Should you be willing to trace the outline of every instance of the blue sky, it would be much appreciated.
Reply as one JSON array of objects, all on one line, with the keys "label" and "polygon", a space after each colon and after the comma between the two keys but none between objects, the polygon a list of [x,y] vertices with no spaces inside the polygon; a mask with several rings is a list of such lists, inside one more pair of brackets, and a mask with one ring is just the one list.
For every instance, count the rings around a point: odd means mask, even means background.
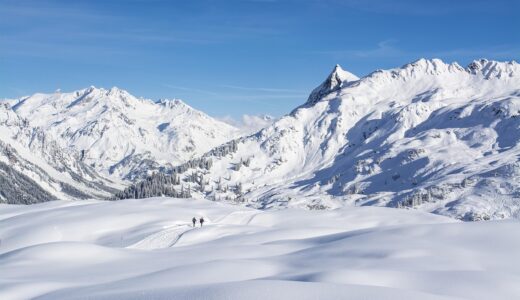
[{"label": "blue sky", "polygon": [[15,98],[36,92],[69,91],[93,85],[108,88],[116,85],[135,95],[153,99],[164,98],[180,98],[196,108],[218,117],[230,116],[237,118],[243,114],[260,114],[283,115],[305,101],[309,92],[324,79],[336,63],[359,76],[365,75],[376,69],[393,68],[422,57],[456,61],[464,65],[474,59],[483,57],[499,60],[519,60],[520,56],[520,0],[439,0],[431,1],[409,0],[228,0],[199,0],[165,1],[158,0],[52,1],[0,0],[0,97]]}]

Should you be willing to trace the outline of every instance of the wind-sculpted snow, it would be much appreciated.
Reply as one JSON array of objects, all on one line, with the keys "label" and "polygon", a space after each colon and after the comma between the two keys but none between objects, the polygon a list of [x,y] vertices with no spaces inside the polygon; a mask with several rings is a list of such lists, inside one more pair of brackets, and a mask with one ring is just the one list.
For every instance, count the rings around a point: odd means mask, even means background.
[{"label": "wind-sculpted snow", "polygon": [[[214,200],[240,203],[260,208],[301,207],[311,209],[323,209],[351,205],[371,205],[397,207],[411,207],[467,220],[497,219],[511,217],[520,217],[520,166],[517,161],[520,156],[520,65],[515,62],[474,61],[466,69],[456,63],[448,64],[437,59],[429,60],[422,59],[399,68],[376,71],[360,79],[337,66],[324,83],[314,90],[306,103],[278,121],[255,134],[238,140],[236,150],[224,155],[213,155],[210,151],[202,157],[212,161],[211,168],[191,168],[185,171],[180,184],[192,184],[192,189]],[[194,177],[205,179],[193,181]]]},{"label": "wind-sculpted snow", "polygon": [[69,147],[81,154],[82,160],[99,172],[118,178],[131,180],[141,177],[163,165],[173,165],[181,163],[239,135],[239,130],[223,122],[218,121],[178,100],[162,100],[158,102],[137,98],[125,91],[114,87],[108,90],[91,87],[86,89],[69,93],[37,94],[21,99],[12,107],[16,113],[33,121],[33,125],[42,127],[59,141],[62,147]]},{"label": "wind-sculpted snow", "polygon": [[[109,201],[57,201],[29,206],[0,205],[0,299],[344,299],[516,299],[520,293],[520,262],[517,258],[520,248],[520,223],[514,220],[479,222],[462,222],[449,218],[416,211],[374,207],[352,207],[326,211],[287,210],[263,211],[197,199],[150,198],[141,200]],[[206,218],[205,226],[190,227],[193,216]]]}]

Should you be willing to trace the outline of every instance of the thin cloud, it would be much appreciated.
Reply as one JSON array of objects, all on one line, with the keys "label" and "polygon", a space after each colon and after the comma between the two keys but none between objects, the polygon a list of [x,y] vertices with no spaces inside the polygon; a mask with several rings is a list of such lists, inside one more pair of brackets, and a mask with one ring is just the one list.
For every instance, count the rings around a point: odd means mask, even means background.
[{"label": "thin cloud", "polygon": [[[8,86],[7,89],[13,92],[14,92],[15,96],[16,95],[18,96],[15,98],[19,98],[30,94],[24,89],[23,89],[16,87],[12,86]],[[10,100],[8,99],[2,99],[5,100]]]},{"label": "thin cloud", "polygon": [[[260,89],[261,94],[253,94],[249,93],[245,94],[232,92],[228,91],[223,91],[207,90],[189,87],[179,86],[168,84],[164,84],[162,85],[168,88],[183,91],[216,96],[220,98],[224,98],[227,100],[236,100],[259,104],[274,104],[270,101],[261,101],[264,100],[303,99],[308,96],[304,93],[298,93],[288,94],[288,90],[284,90],[280,93],[273,93],[276,92],[281,92],[276,89]],[[240,87],[236,87],[232,90],[249,91],[257,91],[259,90]],[[271,94],[265,94],[265,92],[271,92]]]},{"label": "thin cloud", "polygon": [[236,95],[230,96],[234,98],[249,99],[297,99],[305,97],[305,98],[309,95],[303,94],[292,95],[278,94],[272,94],[268,95]]},{"label": "thin cloud", "polygon": [[58,42],[33,40],[23,40],[10,38],[0,37],[0,43],[7,46],[0,49],[0,54],[16,57],[28,57],[49,58],[59,60],[64,60],[72,58],[82,57],[82,61],[88,60],[90,56],[94,53],[98,56],[102,56],[106,57],[126,55],[139,53],[131,49],[124,49],[116,47],[111,47],[107,45],[101,45],[97,44],[93,45],[73,44],[68,44],[64,45]]},{"label": "thin cloud", "polygon": [[395,46],[396,40],[391,39],[378,42],[375,48],[363,49],[357,49],[335,50],[316,51],[318,53],[323,54],[330,55],[338,59],[347,58],[351,58],[355,59],[360,58],[390,58],[401,57],[407,54],[406,52],[402,50]]},{"label": "thin cloud", "polygon": [[247,135],[252,134],[274,123],[278,119],[268,115],[255,115],[243,114],[240,118],[236,119],[229,115],[219,118],[218,119],[231,125],[239,129],[242,135]]},{"label": "thin cloud", "polygon": [[153,33],[153,31],[144,31],[140,31],[118,32],[86,32],[74,33],[71,37],[81,38],[98,39],[108,40],[110,41],[117,40],[121,40],[139,42],[149,42],[172,43],[181,43],[202,44],[206,44],[215,42],[216,41],[208,38],[199,38],[183,37],[180,35],[187,36],[190,34],[187,32],[183,33],[176,37],[176,33],[162,34]]},{"label": "thin cloud", "polygon": [[238,90],[252,91],[267,92],[271,92],[292,93],[302,93],[302,91],[301,90],[287,89],[271,88],[255,87],[248,87],[232,85],[219,85],[219,87]]},{"label": "thin cloud", "polygon": [[481,58],[498,59],[515,60],[520,58],[520,46],[507,46],[503,45],[499,46],[484,48],[460,48],[448,50],[433,52],[430,53],[429,56],[436,57],[464,57]]},{"label": "thin cloud", "polygon": [[317,53],[331,56],[337,59],[382,59],[395,58],[408,59],[420,57],[430,58],[434,57],[438,57],[442,59],[465,58],[470,58],[472,59],[484,57],[491,59],[507,59],[505,60],[518,59],[520,56],[520,45],[504,45],[488,47],[470,48],[458,48],[434,51],[410,51],[402,49],[396,46],[397,41],[391,39],[379,42],[375,48],[366,49],[362,50],[358,49],[354,50],[350,49],[344,50],[318,51]]},{"label": "thin cloud", "polygon": [[[64,58],[61,53],[66,52],[68,56],[78,52],[78,57],[83,53],[90,54],[84,49],[90,45],[99,45],[99,49],[93,49],[91,53],[112,54],[131,51],[132,47],[124,44],[113,43],[116,41],[129,42],[144,47],[150,47],[163,44],[182,44],[203,45],[222,43],[253,36],[272,36],[282,33],[277,27],[258,22],[253,22],[248,19],[239,19],[245,23],[238,27],[227,23],[215,26],[221,22],[217,19],[211,25],[191,19],[178,23],[186,25],[172,28],[167,25],[161,20],[138,23],[128,16],[109,13],[95,9],[87,3],[67,3],[67,5],[50,2],[30,1],[26,2],[12,1],[3,2],[0,12],[0,24],[11,26],[15,24],[23,24],[24,29],[5,32],[0,38],[0,42],[9,47],[4,47],[3,54],[18,56],[55,58],[60,60]],[[201,26],[190,26],[194,21]],[[31,48],[28,41],[34,44],[35,48]],[[107,30],[98,30],[101,25]],[[203,14],[197,18],[208,17]]]},{"label": "thin cloud", "polygon": [[71,19],[76,21],[104,21],[108,19],[115,21],[114,19],[123,17],[112,14],[107,14],[106,12],[94,11],[86,9],[81,9],[59,6],[54,6],[44,2],[36,1],[38,2],[29,2],[31,5],[24,5],[17,2],[13,5],[11,4],[3,4],[2,10],[0,12],[0,16],[2,16],[3,22],[11,22],[19,20],[20,21],[27,22],[25,18],[48,19]]},{"label": "thin cloud", "polygon": [[192,92],[210,95],[215,96],[219,95],[218,93],[211,91],[194,88],[188,87],[178,86],[167,84],[163,84],[163,86],[172,89],[179,90],[183,91]]},{"label": "thin cloud", "polygon": [[349,8],[367,12],[392,15],[419,16],[438,16],[463,13],[482,13],[491,14],[495,13],[506,14],[514,14],[515,11],[514,6],[518,6],[517,2],[500,0],[491,1],[485,0],[462,0],[458,1],[448,0],[423,1],[409,0],[395,0],[391,1],[383,0],[332,0],[337,4],[345,6]]}]

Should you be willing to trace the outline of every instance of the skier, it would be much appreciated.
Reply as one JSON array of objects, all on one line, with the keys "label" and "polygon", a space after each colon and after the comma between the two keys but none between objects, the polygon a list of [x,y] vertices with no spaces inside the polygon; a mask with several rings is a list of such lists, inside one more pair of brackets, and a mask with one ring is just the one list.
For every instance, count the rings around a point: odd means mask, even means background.
[{"label": "skier", "polygon": [[204,221],[203,217],[201,217],[199,221],[202,228],[202,224],[203,226]]},{"label": "skier", "polygon": [[193,227],[195,227],[196,223],[196,221],[197,221],[195,217],[192,218]]}]

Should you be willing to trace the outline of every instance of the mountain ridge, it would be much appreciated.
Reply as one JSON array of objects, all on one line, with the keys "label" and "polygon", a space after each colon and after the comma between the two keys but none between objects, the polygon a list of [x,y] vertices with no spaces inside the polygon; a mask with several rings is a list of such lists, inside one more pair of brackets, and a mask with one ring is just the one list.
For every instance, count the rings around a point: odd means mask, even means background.
[{"label": "mountain ridge", "polygon": [[0,170],[0,202],[19,204],[27,204],[59,199],[65,199],[108,198],[122,186],[118,183],[97,174],[94,170],[83,164],[77,153],[61,148],[55,140],[38,127],[33,127],[27,119],[23,119],[11,110],[9,105],[0,104],[0,161],[1,165]]},{"label": "mountain ridge", "polygon": [[[351,205],[368,205],[413,208],[466,220],[495,219],[520,216],[520,164],[517,159],[520,155],[520,65],[514,61],[502,62],[483,59],[475,60],[466,67],[436,59],[420,59],[397,68],[375,71],[360,78],[336,65],[323,82],[312,91],[308,99],[290,113],[255,133],[243,136],[232,126],[215,120],[177,99],[153,101],[134,97],[127,92],[115,87],[108,90],[92,87],[71,93],[37,94],[10,103],[17,114],[31,116],[43,114],[38,125],[62,141],[60,145],[80,154],[82,160],[92,160],[91,153],[82,150],[94,145],[107,156],[93,157],[106,159],[108,163],[96,168],[106,175],[138,182],[119,194],[118,198],[167,195],[203,197],[265,209],[296,207],[310,209],[328,209]],[[143,140],[150,148],[134,147],[129,132],[145,138],[153,134],[167,138]],[[173,140],[182,142],[173,148],[163,147]],[[194,139],[214,141],[202,147]],[[110,152],[112,145],[128,145],[114,152]],[[82,136],[94,144],[81,143]],[[176,156],[180,149],[185,156]]]},{"label": "mountain ridge", "polygon": [[178,99],[153,101],[148,99],[134,97],[126,91],[115,87],[107,89],[91,87],[69,93],[37,94],[23,98],[11,107],[16,113],[26,118],[34,119],[35,126],[41,127],[48,131],[57,139],[61,141],[63,146],[84,154],[84,160],[99,172],[109,176],[116,176],[120,179],[129,180],[145,176],[148,172],[156,169],[163,164],[180,163],[205,151],[238,135],[239,130],[228,124],[217,120],[195,109]]},{"label": "mountain ridge", "polygon": [[202,158],[212,161],[210,169],[200,168],[198,163],[180,175],[182,185],[191,185],[203,195],[219,201],[235,202],[259,208],[303,207],[309,209],[333,208],[345,205],[370,205],[400,207],[412,207],[465,220],[489,218],[519,217],[520,204],[515,195],[519,195],[520,188],[517,182],[520,166],[514,157],[520,157],[520,150],[518,146],[520,80],[518,63],[477,60],[463,68],[456,63],[447,64],[437,59],[424,59],[393,69],[376,71],[358,80],[347,82],[336,80],[330,75],[315,91],[325,90],[317,101],[306,102],[273,124],[250,136],[236,140],[236,151],[219,155],[208,153]]}]

